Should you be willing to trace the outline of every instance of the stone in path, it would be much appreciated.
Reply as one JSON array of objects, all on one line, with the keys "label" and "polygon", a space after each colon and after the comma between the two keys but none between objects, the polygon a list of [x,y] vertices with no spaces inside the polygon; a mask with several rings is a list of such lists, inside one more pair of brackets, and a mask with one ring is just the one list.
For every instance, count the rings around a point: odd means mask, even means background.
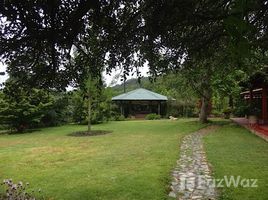
[{"label": "stone in path", "polygon": [[203,135],[216,129],[216,126],[209,126],[191,134],[186,136],[182,141],[180,157],[175,168],[172,172],[172,181],[170,186],[171,190],[168,196],[175,198],[179,200],[215,200],[217,196],[216,190],[212,183],[211,171],[209,167],[203,147],[202,139]]}]

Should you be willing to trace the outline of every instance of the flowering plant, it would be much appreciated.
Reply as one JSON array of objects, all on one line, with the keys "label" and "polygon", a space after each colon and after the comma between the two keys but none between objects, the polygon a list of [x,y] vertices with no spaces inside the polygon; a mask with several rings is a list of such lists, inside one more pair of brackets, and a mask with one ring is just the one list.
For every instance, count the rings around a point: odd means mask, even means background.
[{"label": "flowering plant", "polygon": [[[17,183],[17,184],[12,181],[12,179],[4,179],[1,185],[3,185],[5,190],[5,192],[4,194],[0,194],[0,199],[3,200],[36,200],[36,198],[34,196],[34,191],[30,192],[28,192],[27,188],[29,185],[29,183],[23,184],[21,181]],[[38,192],[41,193],[41,189],[39,189]]]}]

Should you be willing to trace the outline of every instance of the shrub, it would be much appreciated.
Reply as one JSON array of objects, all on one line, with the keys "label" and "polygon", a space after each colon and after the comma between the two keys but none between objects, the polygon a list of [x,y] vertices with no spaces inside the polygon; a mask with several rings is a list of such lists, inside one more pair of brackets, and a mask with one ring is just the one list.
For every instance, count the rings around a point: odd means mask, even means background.
[{"label": "shrub", "polygon": [[[18,182],[17,184],[12,181],[12,179],[4,179],[1,185],[3,185],[5,193],[4,194],[0,194],[0,199],[3,200],[36,200],[37,198],[35,194],[34,195],[34,191],[30,192],[28,192],[27,188],[29,185],[29,183],[26,183],[25,186],[22,182]],[[38,193],[41,193],[41,189],[40,190],[39,188]],[[39,199],[45,199],[43,198],[38,198]]]},{"label": "shrub", "polygon": [[223,108],[223,113],[226,114],[230,114],[232,112],[232,108],[228,107],[224,109]]},{"label": "shrub", "polygon": [[188,103],[176,101],[168,101],[167,106],[167,116],[180,117],[196,117],[198,116],[196,111],[196,107],[194,103]]},{"label": "shrub", "polygon": [[125,121],[125,117],[122,115],[116,115],[114,116],[113,116],[112,120],[117,121]]},{"label": "shrub", "polygon": [[229,119],[230,117],[231,112],[232,114],[232,108],[228,107],[223,110],[223,111],[225,119]]},{"label": "shrub", "polygon": [[222,110],[224,111],[222,111],[224,115],[225,120],[226,119],[229,119],[232,111],[232,108],[228,107],[226,108]]},{"label": "shrub", "polygon": [[223,113],[222,112],[215,109],[214,108],[211,112],[211,116],[214,117],[222,117],[223,115]]},{"label": "shrub", "polygon": [[145,119],[148,120],[157,120],[161,118],[161,116],[157,114],[153,113],[146,115]]}]

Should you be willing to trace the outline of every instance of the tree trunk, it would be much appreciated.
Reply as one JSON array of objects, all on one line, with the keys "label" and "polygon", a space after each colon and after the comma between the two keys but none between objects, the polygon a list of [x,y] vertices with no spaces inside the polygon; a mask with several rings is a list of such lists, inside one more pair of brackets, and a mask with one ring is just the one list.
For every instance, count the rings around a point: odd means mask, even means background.
[{"label": "tree trunk", "polygon": [[199,120],[201,123],[206,123],[208,122],[208,118],[210,106],[209,103],[210,105],[211,95],[211,90],[208,88],[207,88],[203,90],[202,102],[201,109],[200,113]]},{"label": "tree trunk", "polygon": [[91,131],[91,97],[88,97],[88,133],[92,132]]}]

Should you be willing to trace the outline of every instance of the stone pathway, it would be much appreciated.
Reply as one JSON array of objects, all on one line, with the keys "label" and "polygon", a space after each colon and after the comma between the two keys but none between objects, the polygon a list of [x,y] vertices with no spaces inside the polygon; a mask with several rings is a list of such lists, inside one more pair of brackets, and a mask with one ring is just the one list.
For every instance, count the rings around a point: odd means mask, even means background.
[{"label": "stone pathway", "polygon": [[202,138],[203,135],[208,133],[217,128],[216,126],[210,126],[205,128],[186,136],[182,142],[181,149],[180,158],[177,162],[177,166],[175,168],[172,172],[172,177],[173,179],[170,186],[171,190],[168,196],[175,198],[179,200],[215,200],[217,195],[216,196],[216,191],[213,185],[211,173],[206,157],[203,147]]}]

